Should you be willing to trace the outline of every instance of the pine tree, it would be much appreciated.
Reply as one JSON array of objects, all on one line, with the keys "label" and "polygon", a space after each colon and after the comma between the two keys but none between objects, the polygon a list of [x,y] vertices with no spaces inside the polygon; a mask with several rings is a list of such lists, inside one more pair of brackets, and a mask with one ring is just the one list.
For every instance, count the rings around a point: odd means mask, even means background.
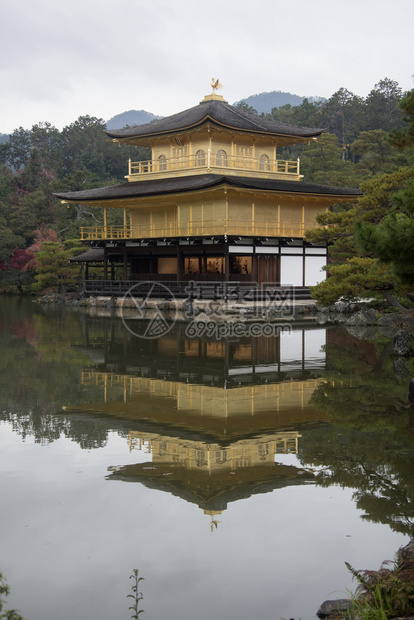
[{"label": "pine tree", "polygon": [[[362,250],[376,256],[385,264],[390,265],[398,281],[404,284],[414,285],[414,166],[406,169],[408,173],[402,183],[389,197],[389,211],[379,223],[356,221],[356,240]],[[414,89],[404,96],[401,104],[408,126],[403,130],[394,132],[393,137],[394,144],[409,151],[414,151]]]}]

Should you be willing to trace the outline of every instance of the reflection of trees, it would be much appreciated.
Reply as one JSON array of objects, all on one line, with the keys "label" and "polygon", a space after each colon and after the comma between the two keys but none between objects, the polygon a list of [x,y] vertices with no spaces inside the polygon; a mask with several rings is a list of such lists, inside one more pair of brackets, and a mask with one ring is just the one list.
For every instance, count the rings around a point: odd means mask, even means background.
[{"label": "reflection of trees", "polygon": [[[414,431],[410,424],[410,412],[407,406],[408,381],[398,381],[392,369],[392,359],[387,354],[387,342],[379,343],[375,349],[373,345],[347,336],[328,346],[327,355],[330,369],[326,372],[326,382],[315,389],[310,402],[315,407],[325,412],[332,424],[318,431],[304,430],[301,445],[301,460],[305,463],[324,467],[316,476],[317,485],[328,486],[335,484],[355,489],[354,496],[358,508],[364,511],[364,518],[389,525],[393,530],[414,536],[414,449],[413,445]],[[353,367],[349,364],[352,357],[355,361]]]},{"label": "reflection of trees", "polygon": [[[64,414],[62,407],[80,403],[85,399],[84,389],[80,382],[80,370],[90,360],[82,350],[83,338],[82,322],[77,314],[68,315],[59,311],[45,313],[38,307],[34,313],[28,312],[26,300],[2,301],[2,306],[9,306],[4,314],[0,316],[0,349],[2,353],[0,357],[0,420],[11,422],[12,429],[23,437],[33,436],[37,442],[54,441],[63,435],[76,441],[84,448],[100,447],[106,443],[109,427],[92,418],[88,419],[74,418]],[[88,394],[88,398],[93,397],[93,387]]]},{"label": "reflection of trees", "polygon": [[321,466],[327,468],[316,474],[316,484],[326,487],[337,484],[342,487],[347,487],[355,489],[353,496],[358,508],[365,513],[363,518],[376,522],[388,524],[393,530],[414,536],[414,503],[413,450],[404,450],[400,442],[396,443],[388,438],[387,434],[376,431],[360,433],[352,431],[348,427],[334,426],[318,432],[304,430],[300,459],[303,463]]},{"label": "reflection of trees", "polygon": [[[149,376],[162,366],[176,378],[177,370],[187,371],[189,367],[207,369],[218,386],[223,375],[224,358],[209,356],[202,349],[205,343],[197,341],[193,356],[192,343],[182,343],[180,334],[167,341],[137,343],[127,338],[121,322],[87,317],[80,312],[67,312],[64,308],[43,310],[38,306],[29,310],[21,303],[1,301],[0,314],[0,420],[8,421],[16,432],[24,437],[33,436],[37,442],[54,441],[62,436],[72,439],[87,449],[103,446],[111,429],[125,437],[132,423],[123,416],[118,419],[107,410],[97,406],[91,414],[90,407],[83,403],[102,403],[102,385],[92,383],[82,384],[81,371],[86,368],[113,376],[117,372],[125,373],[129,363],[136,373],[140,363],[147,367]],[[408,408],[408,380],[396,378],[386,339],[373,343],[352,338],[345,330],[332,329],[327,340],[327,369],[324,373],[325,382],[315,389],[309,404],[314,410],[324,412],[331,423],[317,426],[302,426],[299,453],[302,463],[321,466],[315,481],[324,486],[335,484],[354,489],[354,498],[367,519],[387,524],[396,531],[414,535],[414,506],[413,446],[414,432],[408,421],[414,415]],[[248,362],[253,354],[245,342],[236,352],[229,348],[234,364],[244,362],[243,351]],[[266,363],[272,360],[273,350],[261,359],[261,350],[254,352],[254,359]],[[123,401],[122,391],[113,395],[110,402]],[[66,414],[62,407],[76,409],[76,413]]]}]

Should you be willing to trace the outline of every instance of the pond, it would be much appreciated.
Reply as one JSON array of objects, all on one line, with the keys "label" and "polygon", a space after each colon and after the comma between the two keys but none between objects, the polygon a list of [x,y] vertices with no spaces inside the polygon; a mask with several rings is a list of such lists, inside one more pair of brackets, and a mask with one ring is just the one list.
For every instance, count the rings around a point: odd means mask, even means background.
[{"label": "pond", "polygon": [[187,336],[185,323],[178,321],[164,337],[144,338],[133,333],[120,319],[87,310],[40,306],[29,300],[2,298],[0,302],[0,497],[0,569],[12,590],[5,608],[16,608],[30,620],[114,619],[131,618],[133,570],[139,570],[142,617],[152,619],[209,620],[214,617],[234,620],[292,618],[310,620],[325,599],[346,598],[356,588],[344,561],[359,569],[377,569],[414,535],[414,427],[412,411],[408,407],[408,383],[414,372],[409,362],[392,360],[388,338],[376,332],[365,341],[343,328],[299,324],[274,336],[216,338]]}]

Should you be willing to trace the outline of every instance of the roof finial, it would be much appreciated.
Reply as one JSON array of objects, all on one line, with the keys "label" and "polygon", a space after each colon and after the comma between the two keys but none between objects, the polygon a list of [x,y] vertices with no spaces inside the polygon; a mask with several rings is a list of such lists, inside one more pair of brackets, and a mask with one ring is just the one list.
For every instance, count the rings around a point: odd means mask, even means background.
[{"label": "roof finial", "polygon": [[213,77],[211,80],[212,93],[208,95],[205,96],[201,103],[203,102],[216,101],[221,101],[225,103],[227,103],[224,99],[222,95],[218,95],[216,91],[221,88],[223,88],[223,86],[219,81],[219,80]]},{"label": "roof finial", "polygon": [[215,94],[215,91],[218,89],[222,88],[223,86],[219,81],[219,79],[217,79],[217,80],[213,77],[211,81],[211,85],[213,90],[213,94]]},{"label": "roof finial", "polygon": [[204,509],[203,512],[211,516],[210,527],[211,532],[213,532],[214,528],[218,529],[218,524],[222,522],[223,521],[220,521],[215,518],[216,516],[221,514],[223,512],[221,511],[212,511]]}]

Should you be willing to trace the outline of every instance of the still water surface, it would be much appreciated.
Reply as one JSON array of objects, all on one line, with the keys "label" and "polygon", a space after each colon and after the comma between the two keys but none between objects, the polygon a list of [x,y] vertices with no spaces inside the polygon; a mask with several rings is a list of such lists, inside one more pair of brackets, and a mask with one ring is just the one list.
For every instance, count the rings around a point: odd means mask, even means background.
[{"label": "still water surface", "polygon": [[26,300],[0,298],[0,568],[12,588],[7,607],[17,607],[29,620],[84,619],[114,620],[131,618],[130,575],[135,567],[142,578],[144,618],[186,620],[220,618],[231,620],[298,618],[310,620],[324,599],[346,597],[354,587],[344,561],[358,568],[377,568],[413,536],[414,508],[413,418],[407,406],[407,387],[414,370],[405,361],[396,366],[389,354],[389,340],[378,334],[374,340],[361,340],[342,328],[298,327],[276,338],[188,339],[183,323],[177,323],[166,337],[146,341],[131,334],[120,320],[62,308],[43,308]]}]

